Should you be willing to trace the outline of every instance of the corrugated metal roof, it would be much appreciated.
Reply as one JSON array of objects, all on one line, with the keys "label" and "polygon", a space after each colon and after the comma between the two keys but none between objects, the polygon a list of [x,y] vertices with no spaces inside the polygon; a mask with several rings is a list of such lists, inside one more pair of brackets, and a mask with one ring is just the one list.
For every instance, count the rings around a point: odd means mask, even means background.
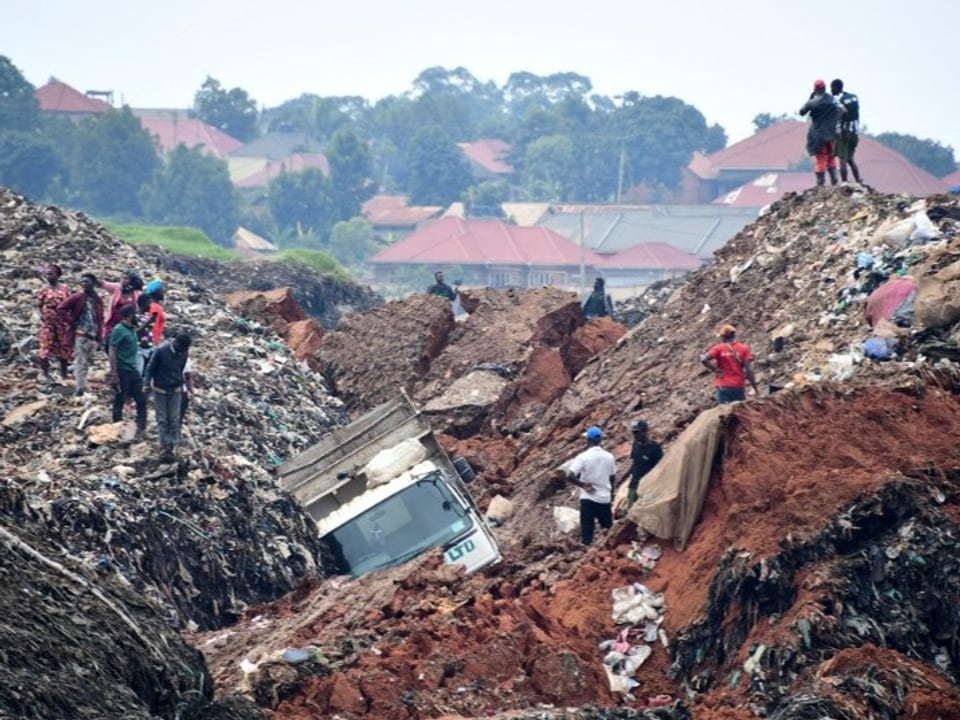
[{"label": "corrugated metal roof", "polygon": [[[628,249],[640,243],[665,243],[683,252],[690,253],[700,258],[708,258],[747,225],[756,219],[759,210],[752,208],[729,207],[720,205],[672,205],[668,206],[633,206],[610,210],[583,211],[584,242],[587,247],[597,252],[612,253]],[[581,222],[580,212],[559,212],[565,206],[553,206],[554,213],[545,216],[541,224],[576,242],[580,240]]]},{"label": "corrugated metal roof", "polygon": [[61,81],[51,77],[49,82],[35,91],[40,111],[45,112],[82,113],[94,114],[106,112],[111,109],[110,105],[104,101],[97,98],[92,98]]},{"label": "corrugated metal roof", "polygon": [[283,172],[300,172],[310,168],[319,168],[325,175],[329,175],[329,164],[325,155],[317,153],[296,153],[278,161],[261,158],[230,157],[226,158],[231,179],[238,188],[254,188],[263,187]]},{"label": "corrugated metal roof", "polygon": [[440,214],[443,208],[439,206],[409,206],[407,196],[396,196],[378,195],[366,201],[362,207],[362,214],[373,227],[413,227]]},{"label": "corrugated metal roof", "polygon": [[501,204],[504,215],[514,223],[520,226],[532,226],[538,224],[543,217],[551,210],[551,203],[535,203],[505,202]]},{"label": "corrugated metal roof", "polygon": [[272,252],[277,250],[277,247],[265,239],[253,232],[241,226],[237,230],[233,236],[234,247],[239,250],[243,250],[259,252]]},{"label": "corrugated metal roof", "polygon": [[779,199],[787,192],[798,192],[810,188],[813,183],[813,178],[809,172],[783,172],[779,173],[765,173],[754,180],[714,200],[712,204],[749,208],[761,208]]},{"label": "corrugated metal roof", "polygon": [[691,253],[684,252],[666,243],[641,243],[617,253],[609,255],[601,255],[600,269],[617,270],[644,269],[683,270],[696,270],[703,264],[702,260]]},{"label": "corrugated metal roof", "polygon": [[231,155],[237,157],[259,157],[271,160],[280,161],[295,153],[310,154],[320,154],[321,145],[304,133],[294,133],[270,132],[234,150]]},{"label": "corrugated metal roof", "polygon": [[948,175],[943,177],[942,180],[948,187],[960,186],[960,168],[958,170]]},{"label": "corrugated metal roof", "polygon": [[[373,257],[371,263],[439,263],[464,265],[485,264],[559,266],[579,264],[581,258],[581,247],[557,233],[542,227],[521,227],[504,223],[498,220],[465,220],[451,215],[430,223]],[[582,259],[593,266],[601,259],[586,249]]]}]

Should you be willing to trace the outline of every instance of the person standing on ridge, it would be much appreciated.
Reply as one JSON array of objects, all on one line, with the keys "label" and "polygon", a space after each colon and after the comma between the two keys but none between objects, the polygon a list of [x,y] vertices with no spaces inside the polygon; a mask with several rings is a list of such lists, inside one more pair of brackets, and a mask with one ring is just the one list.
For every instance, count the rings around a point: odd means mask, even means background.
[{"label": "person standing on ridge", "polygon": [[143,288],[143,282],[139,274],[131,270],[126,270],[120,282],[100,280],[100,286],[112,294],[103,331],[103,338],[105,349],[109,352],[109,342],[113,328],[120,322],[120,312],[121,308],[128,305],[136,309],[136,301]]},{"label": "person standing on ridge", "polygon": [[70,296],[69,288],[60,282],[62,271],[58,265],[51,264],[42,269],[47,285],[37,292],[37,301],[40,314],[39,339],[39,365],[46,381],[52,382],[50,371],[50,357],[57,358],[61,377],[66,380],[68,364],[73,354],[68,322],[59,312],[59,308]]},{"label": "person standing on ridge", "polygon": [[172,462],[175,458],[176,447],[180,444],[181,412],[184,383],[184,373],[191,344],[191,335],[186,332],[179,332],[173,340],[161,344],[156,348],[148,361],[143,380],[144,386],[152,388],[161,448],[160,462]]},{"label": "person standing on ridge", "polygon": [[631,464],[620,479],[621,483],[629,474],[630,478],[628,493],[628,507],[637,501],[637,490],[640,480],[657,465],[664,455],[661,445],[652,440],[649,436],[648,422],[638,418],[632,425],[633,443],[630,456]]},{"label": "person standing on ridge", "polygon": [[736,330],[733,325],[725,324],[718,331],[720,342],[712,347],[701,357],[701,363],[715,375],[716,399],[718,405],[747,399],[745,387],[748,380],[755,394],[759,395],[752,367],[753,356],[747,344],[736,341]]},{"label": "person standing on ridge", "polygon": [[136,415],[137,437],[142,436],[146,427],[147,412],[146,399],[142,388],[141,379],[137,371],[137,361],[139,342],[135,331],[136,317],[136,309],[134,305],[128,304],[121,307],[119,312],[120,322],[112,329],[109,342],[110,382],[115,391],[112,410],[112,420],[119,423],[122,419],[124,405],[129,397],[136,403]]},{"label": "person standing on ridge", "polygon": [[579,487],[581,536],[583,545],[590,545],[594,537],[595,521],[604,529],[612,528],[612,500],[617,481],[615,462],[613,455],[601,447],[603,433],[600,427],[593,425],[585,433],[588,448],[577,455],[570,461],[556,471],[559,476]]},{"label": "person standing on ridge", "polygon": [[427,288],[427,293],[444,297],[452,301],[457,300],[457,295],[455,289],[445,282],[443,272],[437,270],[434,274],[435,283]]},{"label": "person standing on ridge", "polygon": [[60,305],[58,312],[65,321],[68,332],[68,342],[72,342],[74,351],[75,396],[79,397],[85,395],[87,384],[87,372],[100,345],[104,323],[104,304],[96,290],[99,285],[99,279],[91,273],[86,273],[81,276],[81,291],[71,295]]},{"label": "person standing on ridge", "polygon": [[831,93],[845,110],[840,122],[840,133],[836,144],[835,153],[839,161],[840,176],[842,181],[847,181],[847,168],[848,164],[855,181],[859,184],[862,183],[858,167],[854,160],[854,156],[859,137],[859,116],[860,112],[858,96],[850,92],[844,90],[844,82],[840,79],[833,79],[830,85]]},{"label": "person standing on ridge", "polygon": [[613,317],[613,305],[611,296],[605,292],[605,280],[601,277],[597,277],[594,282],[594,286],[592,291],[583,302],[583,310],[584,316],[588,319],[595,317]]},{"label": "person standing on ridge", "polygon": [[825,183],[825,173],[829,171],[832,186],[838,183],[837,171],[838,161],[834,154],[835,140],[843,111],[842,107],[831,95],[827,94],[825,81],[817,79],[814,84],[814,89],[809,100],[799,109],[799,114],[803,116],[810,113],[811,123],[807,133],[806,151],[815,158],[815,170],[816,184],[822,187]]}]

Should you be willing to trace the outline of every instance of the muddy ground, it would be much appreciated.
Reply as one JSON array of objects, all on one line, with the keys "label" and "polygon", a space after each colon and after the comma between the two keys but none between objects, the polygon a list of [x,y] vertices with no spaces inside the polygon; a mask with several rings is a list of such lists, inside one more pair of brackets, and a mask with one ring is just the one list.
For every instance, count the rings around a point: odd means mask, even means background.
[{"label": "muddy ground", "polygon": [[[683,285],[647,296],[640,325],[584,320],[575,296],[553,290],[468,290],[461,299],[469,315],[457,319],[443,299],[420,296],[347,315],[312,348],[290,380],[331,393],[324,416],[337,423],[404,388],[416,398],[449,449],[465,456],[479,473],[472,490],[484,509],[497,494],[512,500],[516,513],[496,529],[504,561],[465,578],[431,554],[386,573],[354,580],[323,576],[322,566],[297,568],[296,587],[248,600],[231,619],[211,617],[200,633],[180,619],[175,625],[206,660],[185,660],[194,673],[207,672],[235,718],[255,708],[273,718],[636,717],[671,719],[943,718],[960,716],[957,631],[960,590],[960,454],[954,440],[960,428],[955,321],[899,329],[897,359],[875,364],[852,353],[872,332],[864,320],[859,253],[869,253],[885,266],[926,281],[955,263],[958,202],[949,196],[926,200],[871,194],[848,185],[784,197]],[[554,488],[548,473],[582,447],[585,426],[600,423],[621,471],[627,466],[630,421],[643,416],[666,447],[712,402],[710,376],[697,362],[721,322],[734,322],[754,351],[761,390],[727,416],[699,522],[683,551],[621,519],[589,549],[553,521],[554,508],[577,506],[574,493]],[[254,348],[232,348],[236,394],[251,402],[242,422],[256,424],[254,409],[271,434],[248,451],[255,465],[303,446],[320,430],[275,380],[280,327],[268,316],[297,312],[250,302],[239,320],[217,305],[207,334],[256,332]],[[612,689],[599,647],[625,629],[612,618],[613,592],[635,582],[664,597],[660,636],[628,692]],[[922,208],[934,219],[941,238],[912,242],[885,232]],[[216,453],[187,460],[184,483],[210,484],[201,460],[226,459],[241,427],[226,432]],[[46,494],[7,505],[5,527],[33,508],[44,518]],[[3,372],[10,388],[31,382],[24,348]],[[37,480],[13,472],[30,440],[20,433],[4,470],[34,490]],[[85,475],[117,464],[119,449],[98,452]],[[283,496],[264,473],[247,470],[258,491]],[[197,509],[231,508],[230,486]],[[215,345],[203,355],[207,380],[219,365]],[[219,405],[200,397],[200,418],[215,419]],[[183,695],[185,686],[173,677],[160,683],[166,693]],[[142,612],[163,617],[171,608],[153,599]],[[142,712],[172,718],[177,710],[161,703]],[[52,679],[71,674],[46,659],[41,665]],[[655,544],[663,551],[653,563],[637,554]],[[240,383],[245,362],[264,378]],[[234,557],[220,545],[214,563]],[[136,576],[147,585],[170,579]]]}]

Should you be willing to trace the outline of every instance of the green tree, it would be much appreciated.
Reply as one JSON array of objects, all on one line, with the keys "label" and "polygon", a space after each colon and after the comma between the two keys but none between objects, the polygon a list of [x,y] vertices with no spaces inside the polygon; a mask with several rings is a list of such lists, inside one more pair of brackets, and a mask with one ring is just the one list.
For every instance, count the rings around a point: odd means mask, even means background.
[{"label": "green tree", "polygon": [[533,141],[527,146],[523,164],[525,171],[525,185],[529,199],[541,201],[561,201],[568,200],[574,185],[578,165],[574,142],[568,134],[544,136]]},{"label": "green tree", "polygon": [[361,96],[338,96],[322,97],[312,94],[303,94],[298,98],[287,101],[275,108],[264,111],[264,121],[270,131],[293,132],[302,132],[321,142],[326,142],[342,129],[349,128],[359,131],[366,125],[370,111],[369,103]]},{"label": "green tree", "polygon": [[256,103],[245,90],[238,87],[227,90],[223,88],[218,80],[208,76],[195,95],[191,115],[241,141],[248,142],[257,136],[257,119],[258,115]]},{"label": "green tree", "polygon": [[324,245],[328,242],[330,230],[335,222],[335,204],[330,180],[318,168],[308,168],[301,172],[283,172],[268,185],[268,204],[271,214],[288,245],[301,244],[295,239],[309,236],[309,241],[304,241],[302,245],[316,247]]},{"label": "green tree", "polygon": [[436,205],[445,206],[457,200],[472,182],[472,176],[469,164],[460,148],[454,143],[440,126],[435,125],[422,128],[412,139],[407,155],[407,162],[409,173],[407,188],[411,205]]},{"label": "green tree", "polygon": [[501,218],[505,216],[501,205],[509,198],[509,189],[505,181],[487,181],[469,187],[464,194],[463,199],[469,217],[494,217]]},{"label": "green tree", "polygon": [[6,186],[37,200],[46,197],[49,186],[55,177],[63,172],[63,167],[52,142],[34,132],[14,131],[0,131],[0,186]]},{"label": "green tree", "polygon": [[362,217],[354,217],[349,220],[336,223],[331,230],[330,245],[330,252],[344,267],[356,267],[362,265],[375,251],[375,241],[372,226]]},{"label": "green tree", "polygon": [[346,220],[360,214],[362,203],[374,195],[375,187],[370,178],[372,167],[371,155],[368,145],[349,129],[342,129],[336,133],[325,153],[329,163],[337,220]]},{"label": "green tree", "polygon": [[957,167],[953,148],[929,139],[921,139],[913,135],[889,132],[876,135],[874,139],[904,156],[915,165],[938,177],[942,177],[953,172]]},{"label": "green tree", "polygon": [[188,226],[200,229],[215,242],[227,247],[239,223],[239,201],[225,162],[221,159],[203,153],[198,147],[188,148],[180,143],[165,159],[141,194],[144,215],[150,221],[161,225]]},{"label": "green tree", "polygon": [[753,118],[752,122],[756,133],[776,123],[789,120],[790,116],[783,114],[759,113]]},{"label": "green tree", "polygon": [[34,86],[27,81],[19,70],[8,57],[0,55],[0,130],[30,131],[36,128],[38,124],[39,112]]},{"label": "green tree", "polygon": [[154,139],[143,127],[128,107],[124,106],[121,110],[110,110],[82,123],[77,129],[76,148],[70,174],[70,185],[79,205],[88,211],[110,215],[125,214],[141,216],[140,191],[151,179],[159,163],[159,159]]}]

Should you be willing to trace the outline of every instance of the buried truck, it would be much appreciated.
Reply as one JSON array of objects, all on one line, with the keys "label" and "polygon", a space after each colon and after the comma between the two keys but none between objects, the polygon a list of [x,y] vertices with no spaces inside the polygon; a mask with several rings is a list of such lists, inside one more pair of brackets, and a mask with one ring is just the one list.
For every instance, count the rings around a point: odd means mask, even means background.
[{"label": "buried truck", "polygon": [[405,392],[397,398],[378,407],[322,438],[319,442],[279,468],[279,478],[312,515],[340,573],[356,576],[399,565],[435,547],[441,548],[446,563],[463,565],[468,573],[499,561],[502,557],[497,542],[465,485],[474,478],[472,469],[463,458],[451,459]]}]

